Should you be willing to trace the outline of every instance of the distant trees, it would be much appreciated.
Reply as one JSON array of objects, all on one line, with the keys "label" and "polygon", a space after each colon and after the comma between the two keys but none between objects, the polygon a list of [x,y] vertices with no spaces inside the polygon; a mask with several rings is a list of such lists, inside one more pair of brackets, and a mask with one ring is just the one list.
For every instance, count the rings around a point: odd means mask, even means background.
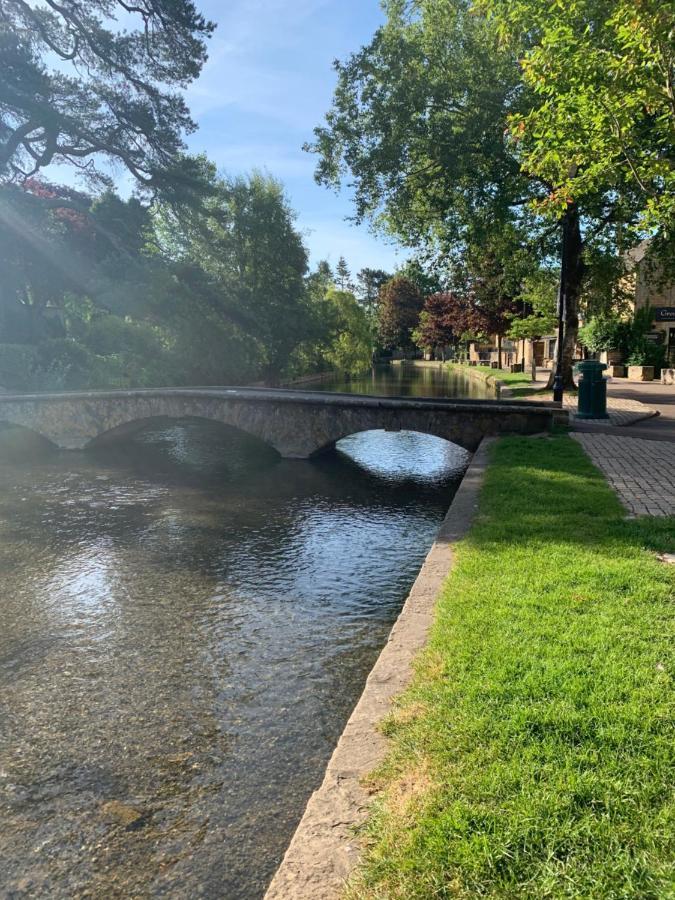
[{"label": "distant trees", "polygon": [[[213,28],[190,0],[79,0],[75,2],[0,0],[0,269],[0,384],[20,388],[230,383],[259,379],[276,384],[283,378],[333,366],[352,372],[369,366],[373,342],[371,319],[354,297],[347,261],[340,257],[335,275],[326,262],[308,274],[308,256],[281,184],[259,172],[245,177],[219,176],[207,158],[186,156],[184,136],[195,129],[181,91],[199,75]],[[72,167],[85,188],[76,189],[50,183],[43,173],[55,165]],[[112,173],[122,170],[132,178],[134,196],[124,200],[113,191]]]},{"label": "distant trees", "polygon": [[369,314],[374,314],[378,302],[379,292],[383,284],[390,280],[391,274],[383,270],[365,267],[358,272],[356,278],[356,283],[355,294],[358,300]]},{"label": "distant trees", "polygon": [[409,349],[414,346],[412,334],[418,323],[424,303],[424,297],[416,285],[405,276],[395,276],[380,287],[378,306],[378,331],[381,342],[385,347]]},{"label": "distant trees", "polygon": [[336,284],[341,291],[350,291],[354,288],[351,279],[351,274],[345,258],[341,255],[336,266],[335,275]]},{"label": "distant trees", "polygon": [[467,300],[451,292],[439,292],[430,295],[426,298],[419,320],[419,325],[413,332],[413,339],[418,348],[431,353],[439,347],[444,360],[446,347],[451,344],[456,344],[469,328],[470,308]]},{"label": "distant trees", "polygon": [[369,368],[372,362],[373,344],[373,331],[367,314],[351,292],[333,289],[329,289],[325,299],[332,309],[329,315],[332,321],[330,338],[323,355],[325,361],[330,367],[347,374],[357,374]]}]

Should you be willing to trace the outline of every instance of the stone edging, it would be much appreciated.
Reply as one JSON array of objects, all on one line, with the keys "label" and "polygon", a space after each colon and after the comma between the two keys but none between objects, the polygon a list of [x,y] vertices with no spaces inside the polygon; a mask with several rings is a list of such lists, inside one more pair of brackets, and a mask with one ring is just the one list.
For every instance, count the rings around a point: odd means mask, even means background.
[{"label": "stone edging", "polygon": [[371,798],[361,781],[385,758],[387,740],[378,729],[378,723],[390,712],[393,699],[405,689],[411,680],[413,659],[426,643],[439,593],[453,565],[453,545],[467,533],[476,513],[479,493],[488,461],[488,446],[496,439],[485,438],[475,453],[423,565],[384,647],[368,678],[363,692],[341,736],[327,767],[322,785],[311,797],[298,827],[265,896],[265,900],[335,900],[342,894],[345,884],[359,857],[359,844],[353,829],[364,822]]},{"label": "stone edging", "polygon": [[479,381],[495,391],[496,397],[500,399],[511,397],[512,393],[505,383],[493,375],[479,371],[474,367],[468,366],[461,363],[448,363],[454,369],[460,370],[462,374],[470,380]]}]

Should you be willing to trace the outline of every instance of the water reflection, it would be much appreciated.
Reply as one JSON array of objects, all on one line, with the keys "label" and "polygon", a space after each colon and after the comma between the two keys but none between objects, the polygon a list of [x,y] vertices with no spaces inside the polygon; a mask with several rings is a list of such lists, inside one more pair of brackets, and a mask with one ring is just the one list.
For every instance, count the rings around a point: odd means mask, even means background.
[{"label": "water reflection", "polygon": [[490,393],[484,383],[469,379],[455,370],[439,363],[424,367],[403,363],[376,366],[367,373],[348,379],[337,378],[317,383],[308,384],[307,389],[390,396],[446,397],[451,398],[482,399],[494,398],[494,393]]},{"label": "water reflection", "polygon": [[465,452],[426,435],[369,432],[340,441],[339,452],[313,462],[289,462],[236,431],[191,421],[145,432],[134,441],[95,452],[52,454],[30,462],[0,462],[0,565],[3,603],[0,612],[0,854],[4,860],[0,882],[4,895],[40,897],[220,896],[239,899],[261,896],[298,820],[431,541],[467,459]]}]

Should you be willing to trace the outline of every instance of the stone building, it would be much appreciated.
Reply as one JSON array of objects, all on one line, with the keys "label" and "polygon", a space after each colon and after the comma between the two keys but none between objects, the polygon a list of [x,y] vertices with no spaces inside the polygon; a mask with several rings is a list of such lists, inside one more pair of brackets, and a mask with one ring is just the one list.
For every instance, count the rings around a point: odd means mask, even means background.
[{"label": "stone building", "polygon": [[667,360],[670,367],[675,367],[675,281],[664,278],[662,267],[648,260],[647,255],[650,242],[646,239],[627,253],[631,295],[633,299],[633,308],[638,309],[650,304],[654,312],[654,321],[651,336],[653,340],[663,343],[666,349]]}]

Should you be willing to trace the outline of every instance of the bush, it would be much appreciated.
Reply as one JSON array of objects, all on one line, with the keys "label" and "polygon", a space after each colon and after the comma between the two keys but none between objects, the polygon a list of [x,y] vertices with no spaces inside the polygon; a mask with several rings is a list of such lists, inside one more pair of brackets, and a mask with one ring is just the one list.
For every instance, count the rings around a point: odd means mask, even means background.
[{"label": "bush", "polygon": [[587,350],[592,353],[603,351],[615,350],[625,355],[629,348],[632,324],[613,316],[597,316],[590,319],[588,323],[579,329],[578,342]]},{"label": "bush", "polygon": [[628,357],[628,365],[643,366],[652,366],[657,369],[664,367],[666,363],[666,355],[664,345],[650,341],[644,336],[638,343],[637,341]]},{"label": "bush", "polygon": [[36,348],[31,345],[2,343],[0,347],[0,385],[10,390],[31,390],[34,386],[34,378],[37,360]]},{"label": "bush", "polygon": [[157,330],[147,323],[131,321],[114,315],[107,315],[95,319],[90,323],[83,338],[84,342],[94,353],[104,356],[123,354],[131,354],[147,359],[160,354],[162,350],[162,342]]}]

